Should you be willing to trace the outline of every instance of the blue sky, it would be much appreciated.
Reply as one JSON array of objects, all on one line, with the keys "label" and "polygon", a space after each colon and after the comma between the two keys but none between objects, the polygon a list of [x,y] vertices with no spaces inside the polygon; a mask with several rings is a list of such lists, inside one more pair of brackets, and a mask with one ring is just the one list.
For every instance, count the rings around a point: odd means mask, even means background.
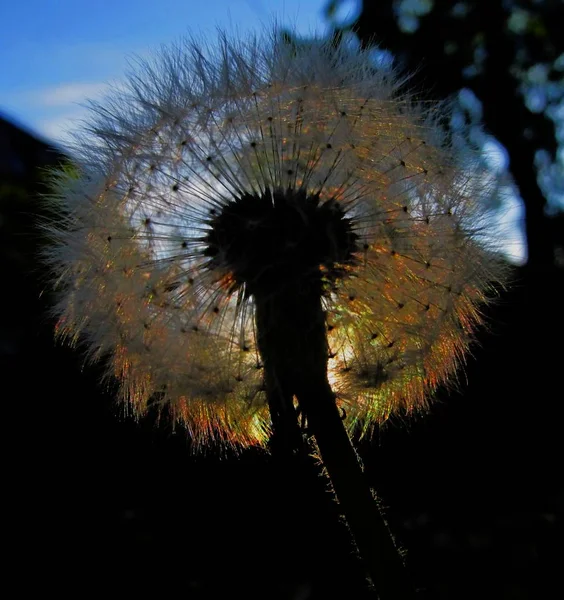
[{"label": "blue sky", "polygon": [[[120,81],[132,56],[146,55],[153,49],[192,33],[214,37],[218,27],[244,35],[276,20],[279,24],[291,27],[301,34],[327,31],[323,12],[328,0],[158,0],[1,0],[0,5],[0,113],[38,135],[63,146],[68,132],[75,128],[85,112],[82,104],[89,98],[95,98],[103,93],[108,83]],[[523,219],[520,203],[514,196],[504,204],[505,244],[508,253],[518,261],[523,259],[524,246],[519,228],[514,225]],[[350,17],[358,10],[358,2],[347,0],[339,12],[339,19]]]},{"label": "blue sky", "polygon": [[276,20],[282,24],[294,27],[303,34],[326,29],[323,13],[326,0],[158,0],[3,0],[0,5],[0,113],[36,133],[55,141],[64,140],[65,133],[83,113],[80,103],[101,93],[109,81],[119,80],[127,66],[128,58],[149,53],[150,49],[192,33],[215,36],[217,26],[244,34]]}]

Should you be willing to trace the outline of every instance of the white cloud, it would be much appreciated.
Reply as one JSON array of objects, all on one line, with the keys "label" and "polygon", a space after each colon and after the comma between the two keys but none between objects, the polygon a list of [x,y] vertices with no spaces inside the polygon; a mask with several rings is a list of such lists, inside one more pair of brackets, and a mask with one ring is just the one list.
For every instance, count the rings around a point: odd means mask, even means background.
[{"label": "white cloud", "polygon": [[70,133],[74,130],[76,130],[77,122],[85,115],[81,113],[66,113],[53,118],[39,120],[36,125],[37,128],[42,135],[56,142],[63,143],[70,140]]},{"label": "white cloud", "polygon": [[0,88],[0,106],[7,114],[29,126],[47,139],[63,145],[70,141],[70,132],[77,130],[80,121],[89,115],[86,106],[87,100],[97,100],[111,87],[115,88],[119,86],[119,82],[113,81],[111,83],[99,82],[74,82],[60,83],[40,88],[3,92]]},{"label": "white cloud", "polygon": [[36,91],[34,95],[35,102],[45,107],[62,107],[83,102],[94,97],[99,96],[108,88],[108,84],[104,83],[66,83]]}]

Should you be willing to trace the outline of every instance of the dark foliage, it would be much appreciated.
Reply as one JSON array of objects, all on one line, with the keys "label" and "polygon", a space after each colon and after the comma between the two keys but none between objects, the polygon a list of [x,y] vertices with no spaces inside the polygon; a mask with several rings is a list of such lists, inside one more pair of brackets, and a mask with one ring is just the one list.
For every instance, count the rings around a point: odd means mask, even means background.
[{"label": "dark foliage", "polygon": [[[363,46],[377,45],[379,49],[390,51],[403,72],[411,74],[409,88],[425,95],[425,99],[446,99],[466,87],[482,102],[482,121],[486,131],[496,137],[508,151],[510,163],[509,168],[525,205],[529,264],[543,268],[553,264],[555,248],[561,253],[564,245],[564,232],[561,218],[552,218],[546,214],[546,199],[537,181],[536,157],[539,150],[545,150],[550,162],[554,162],[557,148],[555,124],[547,107],[555,107],[564,97],[563,68],[556,65],[564,51],[564,39],[560,30],[564,19],[564,4],[559,0],[485,0],[415,2],[405,3],[394,0],[363,0],[356,19],[345,24],[335,23],[334,36],[337,42],[348,31],[354,32]],[[532,68],[540,66],[546,75],[543,94],[548,96],[547,104],[531,110],[524,99],[531,90],[529,76]],[[328,3],[327,16],[333,20],[342,1],[334,0]]]}]

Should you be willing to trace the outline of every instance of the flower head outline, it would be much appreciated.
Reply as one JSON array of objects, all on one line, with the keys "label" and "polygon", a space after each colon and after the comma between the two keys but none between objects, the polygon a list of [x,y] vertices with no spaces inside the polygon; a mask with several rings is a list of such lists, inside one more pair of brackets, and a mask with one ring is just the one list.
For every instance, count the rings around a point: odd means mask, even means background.
[{"label": "flower head outline", "polygon": [[92,118],[78,146],[79,176],[59,173],[55,197],[65,216],[51,231],[55,243],[47,254],[60,290],[57,307],[58,333],[74,342],[82,339],[91,359],[107,358],[108,372],[121,382],[121,399],[140,416],[154,403],[170,409],[173,420],[183,421],[195,443],[264,444],[270,432],[263,363],[256,340],[255,294],[277,294],[289,285],[317,281],[326,319],[329,379],[353,429],[385,421],[390,416],[424,409],[433,390],[457,370],[467,349],[491,280],[497,279],[496,262],[481,233],[487,222],[480,203],[487,190],[471,160],[438,127],[442,108],[425,109],[399,94],[399,82],[372,67],[367,53],[319,41],[296,51],[272,36],[241,42],[223,35],[216,46],[205,48],[194,39],[164,51],[131,74],[126,86],[92,107]]}]

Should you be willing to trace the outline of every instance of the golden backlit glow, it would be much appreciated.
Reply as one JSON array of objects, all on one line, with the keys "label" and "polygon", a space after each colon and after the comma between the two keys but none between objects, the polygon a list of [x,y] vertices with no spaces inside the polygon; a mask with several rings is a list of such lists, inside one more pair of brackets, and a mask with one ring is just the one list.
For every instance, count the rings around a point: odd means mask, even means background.
[{"label": "golden backlit glow", "polygon": [[82,174],[60,174],[57,197],[66,203],[69,215],[53,226],[54,245],[48,258],[58,277],[57,334],[75,344],[82,340],[90,360],[107,359],[109,375],[120,380],[123,403],[140,417],[154,404],[185,425],[196,444],[263,445],[269,436],[269,416],[265,397],[261,359],[255,339],[254,301],[231,273],[210,268],[203,241],[212,215],[243,193],[262,195],[267,190],[299,190],[341,203],[359,240],[355,266],[345,265],[343,278],[327,286],[323,297],[330,353],[328,375],[351,432],[364,434],[394,414],[406,415],[426,408],[430,394],[459,368],[480,316],[479,307],[485,300],[489,282],[498,278],[495,256],[483,246],[481,232],[486,223],[480,204],[487,192],[473,163],[442,137],[434,109],[424,110],[397,96],[393,82],[367,66],[367,55],[342,49],[341,54],[322,44],[294,54],[272,42],[233,44],[224,39],[222,50],[204,64],[196,47],[172,50],[157,70],[149,66],[130,86],[94,110],[90,131],[96,134],[97,144],[82,151]]}]

